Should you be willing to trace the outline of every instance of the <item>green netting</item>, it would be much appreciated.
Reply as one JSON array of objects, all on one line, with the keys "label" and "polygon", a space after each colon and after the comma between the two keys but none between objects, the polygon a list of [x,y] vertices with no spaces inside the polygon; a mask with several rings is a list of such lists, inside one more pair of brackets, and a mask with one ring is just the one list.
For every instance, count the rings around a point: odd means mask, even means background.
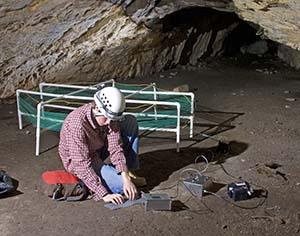
[{"label": "green netting", "polygon": [[[177,125],[177,118],[173,117],[158,117],[156,118],[148,116],[156,114],[177,116],[177,110],[175,106],[157,105],[155,110],[153,106],[146,111],[143,111],[151,105],[144,104],[127,104],[126,112],[136,113],[138,121],[140,127],[155,128],[175,128]],[[19,102],[19,108],[22,113],[27,114],[25,118],[36,127],[37,122],[37,104],[42,101],[48,101],[54,97],[50,96],[22,93],[20,93]],[[51,108],[45,107],[43,111],[41,112],[40,127],[55,131],[59,131],[64,120],[71,110],[56,108]],[[187,116],[191,115],[191,99],[189,96],[179,95],[159,94],[156,99],[157,101],[176,102],[180,103],[181,107],[181,116],[185,115]],[[61,94],[60,95],[77,92],[71,96],[82,96],[92,98],[96,90],[87,89],[79,91],[79,88],[67,88],[48,86],[43,86],[43,93]],[[147,85],[133,85],[116,83],[116,87],[123,90],[133,90],[138,92],[130,97],[129,99],[153,101],[154,99],[153,94],[139,94],[138,91],[145,88]],[[80,101],[82,100],[60,98],[56,98],[48,104],[60,105],[65,106],[78,107],[91,101],[89,100]],[[143,91],[153,91],[153,88],[148,88]],[[143,117],[137,114],[142,112],[143,112]],[[130,94],[128,93],[124,92],[125,96]]]},{"label": "green netting", "polygon": [[177,124],[177,119],[171,118],[158,118],[156,119],[152,117],[139,117],[138,115],[137,119],[139,126],[139,127],[150,128],[176,128]]},{"label": "green netting", "polygon": [[[21,94],[19,98],[19,108],[22,113],[26,114],[28,114],[24,116],[26,120],[32,124],[34,126],[38,125],[37,124],[37,105],[41,100],[40,101],[40,96],[36,95],[28,94]],[[69,113],[70,111],[53,109],[49,111],[41,111],[40,127],[55,131],[59,131],[64,120]],[[51,98],[49,97],[44,96],[44,100],[48,100]]]},{"label": "green netting", "polygon": [[[115,83],[116,87],[123,90],[132,90],[136,91],[136,94],[132,94],[131,92],[123,92],[125,96],[130,95],[129,99],[136,100],[141,100],[154,101],[154,100],[170,102],[179,102],[181,106],[180,113],[181,111],[181,115],[190,115],[191,111],[191,96],[179,95],[157,94],[155,100],[154,94],[140,94],[138,91],[145,88],[148,85],[142,84],[144,85],[134,85],[119,83]],[[76,92],[73,96],[78,96],[93,97],[95,90],[86,89],[78,93],[78,89],[76,88],[64,88],[58,87],[44,86],[43,91],[48,93],[61,94],[66,94]],[[170,111],[164,111],[164,114],[169,114],[176,115],[176,111],[173,107]],[[153,87],[150,87],[142,91],[153,91]],[[159,92],[163,92],[163,90],[158,89]]]},{"label": "green netting", "polygon": [[[180,94],[180,95],[161,94],[157,94],[155,99],[154,94],[144,94],[138,93],[139,89],[140,90],[146,87],[146,85],[137,85],[133,86],[128,84],[124,84],[116,83],[116,87],[120,88],[118,89],[136,90],[137,92],[136,94],[132,95],[131,93],[127,92],[122,92],[126,95],[130,95],[129,99],[144,100],[153,101],[157,100],[158,101],[173,102],[177,102],[181,105],[180,109],[181,115],[189,116],[191,113],[191,97]],[[163,110],[162,109],[162,114],[177,115],[177,111],[176,111],[175,107],[171,107],[167,106],[169,107]],[[151,87],[144,90],[142,91],[153,91],[153,87]],[[164,90],[158,89],[157,90],[157,91],[162,92],[164,92]]]}]

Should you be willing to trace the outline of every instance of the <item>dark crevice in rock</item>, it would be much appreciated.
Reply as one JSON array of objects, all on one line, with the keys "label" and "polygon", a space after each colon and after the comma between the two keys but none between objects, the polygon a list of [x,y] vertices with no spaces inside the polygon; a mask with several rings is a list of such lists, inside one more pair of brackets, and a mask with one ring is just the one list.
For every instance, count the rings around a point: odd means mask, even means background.
[{"label": "dark crevice in rock", "polygon": [[162,33],[181,31],[183,35],[187,35],[185,44],[181,54],[181,57],[178,63],[184,65],[189,63],[192,54],[195,49],[195,45],[200,38],[205,36],[205,34],[208,35],[207,40],[207,47],[202,50],[198,56],[196,54],[195,56],[202,59],[218,53],[214,51],[213,45],[214,45],[217,39],[218,32],[228,29],[232,24],[238,24],[242,21],[233,13],[222,12],[208,8],[196,7],[186,8],[168,15],[162,19],[158,24],[162,25]]},{"label": "dark crevice in rock", "polygon": [[219,30],[223,29],[232,23],[240,19],[233,13],[222,12],[208,8],[198,7],[193,7],[191,8],[186,8],[178,11],[166,16],[161,20],[163,27],[162,31],[165,32],[169,31],[177,27],[181,27],[186,28],[194,27],[198,29],[203,33],[211,30],[212,29]]},{"label": "dark crevice in rock", "polygon": [[255,42],[256,41],[260,40],[260,36],[257,35],[257,29],[251,26],[246,22],[242,21],[240,21],[239,25],[234,29],[233,30],[224,41],[224,45],[226,45],[224,53],[225,56],[230,56],[240,52],[240,48],[244,45],[248,45]]}]

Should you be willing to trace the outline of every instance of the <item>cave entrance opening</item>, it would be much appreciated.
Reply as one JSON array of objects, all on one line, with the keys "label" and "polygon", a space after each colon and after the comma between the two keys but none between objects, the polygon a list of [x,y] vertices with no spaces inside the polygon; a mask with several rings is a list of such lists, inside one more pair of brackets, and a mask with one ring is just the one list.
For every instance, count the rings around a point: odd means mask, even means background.
[{"label": "cave entrance opening", "polygon": [[180,37],[179,41],[184,43],[178,64],[183,65],[195,65],[204,60],[217,57],[238,57],[248,61],[263,57],[268,59],[277,57],[277,44],[273,41],[261,38],[260,28],[241,19],[234,13],[215,10],[210,8],[198,7],[190,7],[172,13],[167,15],[158,22],[163,33],[168,34],[172,34],[172,46]]}]

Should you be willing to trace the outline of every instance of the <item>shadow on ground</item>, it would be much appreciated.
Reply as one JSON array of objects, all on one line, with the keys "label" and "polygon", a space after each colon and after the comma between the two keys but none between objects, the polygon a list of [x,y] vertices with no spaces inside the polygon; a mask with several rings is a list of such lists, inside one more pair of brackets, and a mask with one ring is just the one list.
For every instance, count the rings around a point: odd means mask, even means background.
[{"label": "shadow on ground", "polygon": [[171,174],[189,165],[195,163],[196,156],[203,155],[207,158],[209,162],[213,162],[222,163],[227,159],[240,154],[248,148],[248,144],[242,142],[232,141],[228,143],[228,148],[226,152],[220,148],[220,144],[213,147],[207,148],[182,148],[180,152],[176,152],[176,149],[158,150],[153,151],[145,153],[140,155],[140,168],[137,174],[146,178],[147,182],[147,187],[144,191],[148,191],[161,183],[167,180]]}]

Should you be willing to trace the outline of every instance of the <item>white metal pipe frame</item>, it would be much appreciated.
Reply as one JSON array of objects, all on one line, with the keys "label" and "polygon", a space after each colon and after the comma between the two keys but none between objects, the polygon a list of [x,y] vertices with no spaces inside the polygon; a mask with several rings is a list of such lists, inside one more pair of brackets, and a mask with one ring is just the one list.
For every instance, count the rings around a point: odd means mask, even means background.
[{"label": "white metal pipe frame", "polygon": [[[182,120],[183,119],[189,119],[190,127],[190,138],[194,137],[193,136],[194,111],[195,96],[194,93],[190,92],[186,92],[164,91],[157,91],[156,83],[152,83],[147,86],[139,90],[121,89],[119,90],[124,93],[129,93],[129,95],[125,96],[126,98],[134,95],[137,94],[153,95],[154,100],[157,100],[157,95],[170,95],[187,96],[191,98],[191,103],[190,114],[189,116],[185,116],[181,115]],[[73,85],[61,84],[45,83],[41,83],[40,86],[40,91],[43,91],[43,87],[45,86],[56,87],[68,88],[83,89],[82,91],[86,89],[96,90],[99,89],[99,85],[104,85],[110,83],[111,83],[114,87],[116,83],[115,80],[111,79],[103,82],[96,85],[90,86],[83,86]],[[146,89],[150,88],[153,87],[153,91],[143,91]],[[154,106],[154,110],[156,114],[157,110],[156,112],[156,106]]]},{"label": "white metal pipe frame", "polygon": [[[139,112],[124,112],[124,114],[131,114],[135,116],[152,117],[156,120],[159,118],[172,118],[176,119],[176,127],[172,128],[168,128],[139,126],[140,130],[158,131],[167,132],[176,132],[176,149],[179,153],[180,135],[180,123],[181,119],[188,119],[190,124],[190,138],[193,134],[194,106],[194,94],[190,93],[167,91],[157,91],[156,84],[152,83],[138,90],[133,90],[119,89],[126,94],[130,94],[126,98],[126,104],[141,104],[149,107]],[[93,100],[93,97],[85,96],[76,96],[74,95],[87,90],[95,90],[99,89],[99,86],[110,83],[115,87],[115,80],[109,80],[92,86],[84,86],[61,84],[41,83],[39,86],[40,92],[24,90],[20,89],[16,91],[17,99],[18,118],[19,124],[19,129],[23,128],[22,116],[30,116],[36,118],[37,121],[36,126],[36,144],[35,153],[37,157],[40,153],[41,117],[45,109],[48,107],[70,111],[75,109],[77,107],[71,106],[64,106],[50,103],[54,103],[59,99],[69,99],[88,102]],[[158,94],[169,95],[175,95],[190,96],[191,100],[191,108],[189,117],[181,114],[181,105],[179,102],[169,101],[159,101],[157,97]],[[20,94],[37,95],[41,100],[37,105],[36,110],[36,115],[28,113],[21,112],[20,107]],[[66,94],[60,94],[43,92],[45,86],[52,87],[69,88],[76,89],[76,90]],[[156,107],[160,105],[172,107],[176,108],[176,115],[160,114]],[[128,99],[135,94],[146,94],[153,95],[153,100]],[[48,117],[42,117],[44,119],[60,123],[64,120],[55,119]],[[145,112],[154,107],[154,114],[146,114]],[[152,87],[154,91],[143,91]],[[51,98],[48,100],[44,101],[44,97]]]}]

